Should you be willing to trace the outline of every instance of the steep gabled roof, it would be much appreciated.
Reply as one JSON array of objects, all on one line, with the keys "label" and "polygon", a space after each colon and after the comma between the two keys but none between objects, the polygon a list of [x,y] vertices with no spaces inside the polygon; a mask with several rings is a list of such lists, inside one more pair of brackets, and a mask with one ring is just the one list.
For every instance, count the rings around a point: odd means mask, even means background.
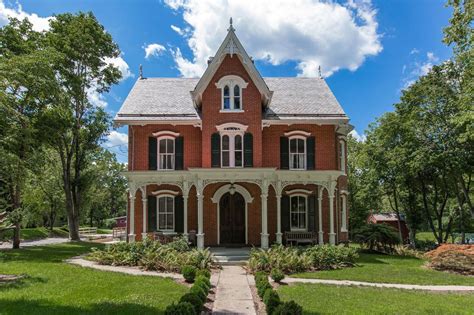
[{"label": "steep gabled roof", "polygon": [[212,78],[218,69],[227,54],[238,56],[253,82],[262,95],[263,105],[267,105],[270,101],[272,97],[272,93],[256,68],[252,60],[235,34],[235,30],[232,25],[232,19],[230,19],[230,26],[228,29],[228,33],[215,55],[203,74],[192,93],[194,102],[197,107],[201,106],[202,94],[209,84]]}]

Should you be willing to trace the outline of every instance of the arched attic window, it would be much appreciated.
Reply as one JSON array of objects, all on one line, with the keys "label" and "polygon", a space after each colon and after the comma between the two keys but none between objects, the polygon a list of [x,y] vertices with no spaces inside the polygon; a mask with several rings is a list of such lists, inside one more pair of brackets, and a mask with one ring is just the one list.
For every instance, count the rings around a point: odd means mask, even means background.
[{"label": "arched attic window", "polygon": [[215,85],[222,90],[222,101],[221,112],[242,112],[243,106],[242,89],[246,88],[248,84],[241,77],[234,75],[229,75],[221,78]]}]

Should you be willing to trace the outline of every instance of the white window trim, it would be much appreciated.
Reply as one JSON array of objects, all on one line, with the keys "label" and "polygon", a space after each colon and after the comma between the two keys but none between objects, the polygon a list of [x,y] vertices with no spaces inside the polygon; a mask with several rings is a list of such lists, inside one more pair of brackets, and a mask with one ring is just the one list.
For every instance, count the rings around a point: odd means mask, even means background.
[{"label": "white window trim", "polygon": [[[243,105],[243,89],[247,87],[248,83],[244,81],[244,79],[238,76],[234,75],[228,75],[223,77],[216,83],[216,87],[221,89],[221,106],[220,113],[239,113],[244,112]],[[224,109],[224,89],[225,85],[229,87],[230,109]],[[237,84],[239,87],[240,108],[235,110],[234,99],[234,88]]]},{"label": "white window trim", "polygon": [[[240,132],[224,132],[220,134],[221,140],[221,151],[220,149],[221,157],[221,168],[243,168],[244,166],[244,134]],[[241,148],[240,152],[242,153],[242,165],[240,166],[235,166],[235,137],[237,136],[241,136]],[[223,166],[223,140],[222,140],[224,136],[228,136],[229,138],[229,150],[225,152],[229,152],[229,166]]]},{"label": "white window trim", "polygon": [[[157,206],[156,211],[157,211],[156,215],[157,225],[157,230],[160,231],[170,233],[175,232],[175,195],[169,194],[163,194],[158,196],[157,195],[157,200],[156,202]],[[160,229],[159,222],[159,213],[160,215],[159,206],[159,199],[164,197],[168,197],[172,198],[173,202],[173,228],[171,229]]]},{"label": "white window trim", "polygon": [[345,141],[341,139],[339,142],[340,146],[339,148],[340,152],[340,169],[345,175],[346,173],[346,154],[345,145]]},{"label": "white window trim", "polygon": [[[290,196],[290,217],[289,215],[290,223],[290,230],[293,231],[308,231],[308,196],[303,194],[294,194]],[[291,221],[292,215],[291,202],[291,198],[293,198],[294,197],[301,197],[305,199],[305,228],[293,228],[292,225]]]},{"label": "white window trim", "polygon": [[347,196],[344,194],[342,194],[341,197],[342,204],[341,225],[341,232],[348,232],[347,227]]},{"label": "white window trim", "polygon": [[[288,143],[289,163],[289,169],[292,170],[306,170],[307,168],[307,137],[298,135],[293,136],[289,137]],[[304,150],[303,154],[304,158],[303,159],[303,168],[293,168],[292,166],[292,162],[291,155],[292,157],[291,148],[291,140],[295,140],[296,139],[300,139],[304,141]]]},{"label": "white window trim", "polygon": [[[160,171],[166,171],[175,170],[176,164],[176,142],[175,144],[176,137],[167,135],[166,136],[162,136],[157,138],[157,170]],[[166,140],[168,139],[173,140],[173,168],[167,168],[165,169],[160,167],[160,141],[162,140]],[[165,153],[164,154],[170,155],[172,154]]]}]

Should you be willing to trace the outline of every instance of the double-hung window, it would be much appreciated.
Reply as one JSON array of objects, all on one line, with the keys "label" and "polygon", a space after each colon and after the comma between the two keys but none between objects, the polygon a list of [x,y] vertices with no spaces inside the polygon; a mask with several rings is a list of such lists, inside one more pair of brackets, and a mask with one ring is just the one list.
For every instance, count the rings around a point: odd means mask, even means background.
[{"label": "double-hung window", "polygon": [[295,195],[290,197],[290,212],[291,230],[307,230],[307,197],[300,195]]},{"label": "double-hung window", "polygon": [[238,84],[234,84],[234,85],[229,84],[224,86],[223,91],[223,100],[222,109],[227,111],[228,110],[240,111],[241,109],[241,89],[239,85]]},{"label": "double-hung window", "polygon": [[157,212],[158,212],[157,221],[158,230],[163,231],[174,231],[174,197],[170,196],[160,196],[157,203],[158,207]]},{"label": "double-hung window", "polygon": [[300,137],[293,137],[289,139],[289,160],[290,166],[289,164],[290,169],[295,170],[302,170],[306,169],[306,138]]},{"label": "double-hung window", "polygon": [[221,153],[222,167],[243,167],[243,142],[242,135],[238,134],[234,134],[230,133],[231,134],[223,134],[221,137],[221,142],[222,144],[221,149]]},{"label": "double-hung window", "polygon": [[175,167],[175,139],[168,137],[163,137],[158,139],[158,169],[165,170],[173,170]]}]

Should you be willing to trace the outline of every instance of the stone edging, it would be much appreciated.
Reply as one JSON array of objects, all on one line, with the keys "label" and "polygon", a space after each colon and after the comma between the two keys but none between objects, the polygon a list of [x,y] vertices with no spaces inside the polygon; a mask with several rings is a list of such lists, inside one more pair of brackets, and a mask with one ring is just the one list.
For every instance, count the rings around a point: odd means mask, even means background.
[{"label": "stone edging", "polygon": [[383,288],[391,288],[400,289],[415,290],[434,291],[467,292],[474,292],[474,286],[447,285],[422,285],[404,284],[382,283],[375,283],[358,281],[340,280],[311,279],[303,278],[296,278],[286,277],[282,282],[287,284],[300,283],[309,283],[326,284],[348,286],[363,286]]}]

